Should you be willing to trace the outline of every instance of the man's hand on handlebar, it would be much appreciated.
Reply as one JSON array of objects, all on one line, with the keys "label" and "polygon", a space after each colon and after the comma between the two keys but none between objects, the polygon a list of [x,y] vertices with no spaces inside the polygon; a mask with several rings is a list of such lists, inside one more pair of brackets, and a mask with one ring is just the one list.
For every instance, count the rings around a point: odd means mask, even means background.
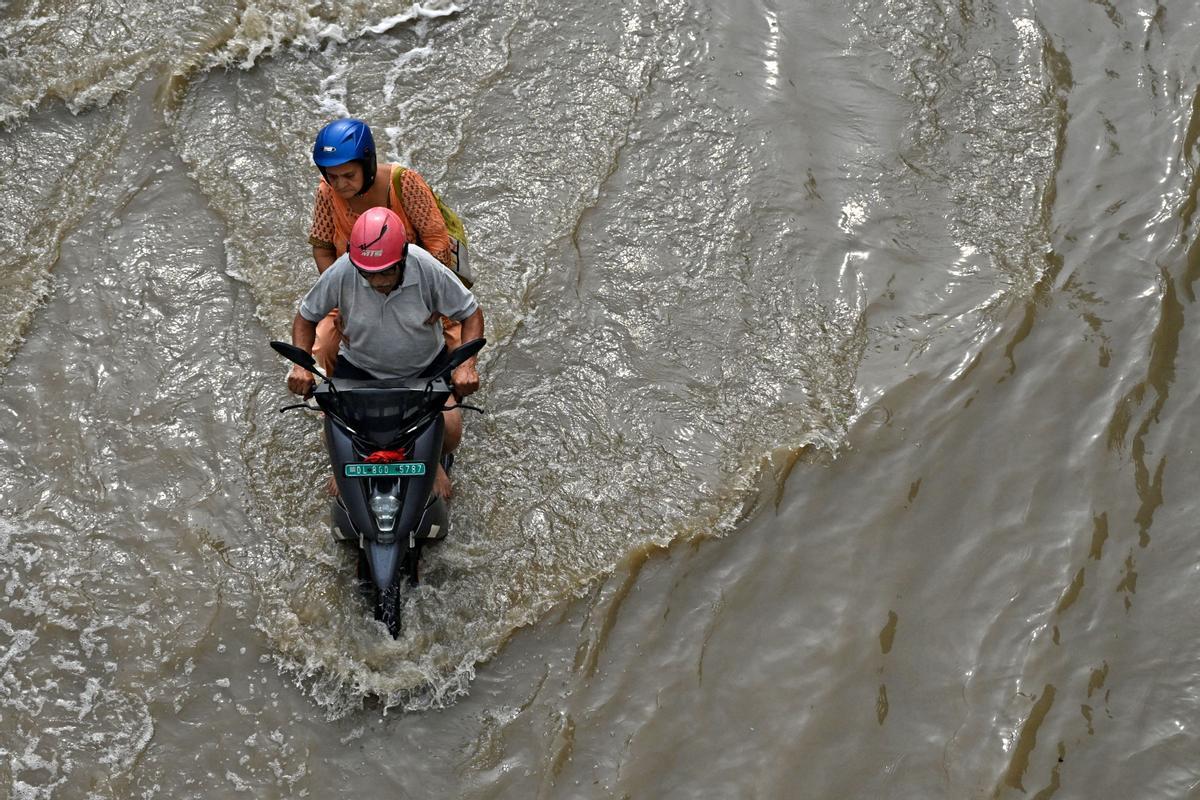
[{"label": "man's hand on handlebar", "polygon": [[294,365],[289,372],[287,378],[287,384],[289,391],[302,397],[307,397],[311,395],[315,388],[315,378],[309,371],[298,365]]},{"label": "man's hand on handlebar", "polygon": [[466,397],[479,389],[479,377],[475,367],[475,359],[472,358],[455,369],[452,374],[451,379],[455,392],[460,397]]}]

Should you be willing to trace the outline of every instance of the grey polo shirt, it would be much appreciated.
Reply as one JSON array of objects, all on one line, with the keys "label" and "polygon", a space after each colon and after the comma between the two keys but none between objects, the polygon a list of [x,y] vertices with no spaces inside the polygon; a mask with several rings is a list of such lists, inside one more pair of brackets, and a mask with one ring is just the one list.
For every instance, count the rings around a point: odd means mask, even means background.
[{"label": "grey polo shirt", "polygon": [[355,365],[381,378],[402,378],[416,376],[436,357],[444,345],[442,323],[424,324],[434,311],[459,322],[471,316],[479,307],[474,295],[460,283],[454,274],[425,250],[410,244],[401,284],[387,295],[373,289],[352,265],[347,255],[341,256],[323,273],[301,302],[299,314],[311,322],[317,323],[335,308],[339,308],[344,328],[339,353]]}]

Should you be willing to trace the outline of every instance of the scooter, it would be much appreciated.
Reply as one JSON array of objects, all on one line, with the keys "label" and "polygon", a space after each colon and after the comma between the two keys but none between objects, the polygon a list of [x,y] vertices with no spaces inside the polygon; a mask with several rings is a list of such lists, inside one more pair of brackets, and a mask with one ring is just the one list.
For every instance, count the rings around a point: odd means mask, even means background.
[{"label": "scooter", "polygon": [[[331,379],[319,370],[312,355],[286,342],[271,341],[271,347],[286,358],[322,379],[311,395],[316,405],[305,402],[280,408],[281,412],[299,409],[324,412],[324,436],[339,494],[331,500],[331,532],[335,539],[358,547],[358,582],[377,619],[383,621],[393,638],[400,636],[402,588],[418,583],[421,550],[425,545],[444,539],[450,527],[446,502],[432,492],[438,463],[449,471],[453,458],[442,454],[444,427],[442,411],[452,393],[451,372],[478,352],[487,341],[483,337],[463,344],[427,370],[425,378],[368,380]],[[480,408],[459,402],[455,407],[482,412]]]}]

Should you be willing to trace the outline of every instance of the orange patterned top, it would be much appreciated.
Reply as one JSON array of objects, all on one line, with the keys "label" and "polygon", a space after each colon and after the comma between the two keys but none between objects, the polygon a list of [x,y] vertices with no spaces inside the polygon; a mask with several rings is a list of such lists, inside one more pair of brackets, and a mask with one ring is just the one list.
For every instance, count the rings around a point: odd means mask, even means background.
[{"label": "orange patterned top", "polygon": [[[448,266],[453,262],[449,234],[430,188],[421,175],[412,169],[400,169],[391,164],[391,178],[386,205],[402,219],[408,240],[426,249],[437,259]],[[346,251],[351,230],[359,215],[322,178],[317,187],[309,241],[313,246],[333,249],[339,258]]]}]

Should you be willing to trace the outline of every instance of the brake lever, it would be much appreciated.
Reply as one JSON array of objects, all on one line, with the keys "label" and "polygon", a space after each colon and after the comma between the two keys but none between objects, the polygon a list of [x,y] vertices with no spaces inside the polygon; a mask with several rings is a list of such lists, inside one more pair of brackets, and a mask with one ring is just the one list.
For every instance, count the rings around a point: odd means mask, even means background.
[{"label": "brake lever", "polygon": [[465,404],[460,402],[453,406],[446,407],[442,410],[449,410],[462,409],[474,411],[484,415],[486,412],[483,408],[476,406]]},{"label": "brake lever", "polygon": [[303,409],[313,411],[320,411],[319,407],[311,405],[307,403],[300,403],[286,406],[279,409],[279,414],[290,410]]}]

